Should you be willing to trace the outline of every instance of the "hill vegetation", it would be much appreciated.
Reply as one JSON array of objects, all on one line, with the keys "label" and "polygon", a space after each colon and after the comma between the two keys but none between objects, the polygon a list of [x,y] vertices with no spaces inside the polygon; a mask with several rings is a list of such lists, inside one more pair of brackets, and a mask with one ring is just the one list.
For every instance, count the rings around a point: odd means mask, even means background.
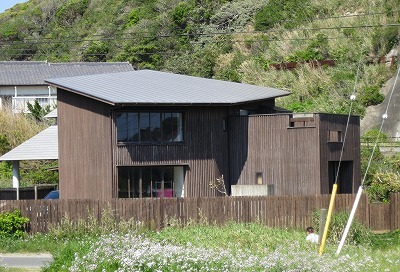
[{"label": "hill vegetation", "polygon": [[[356,114],[364,115],[365,107],[383,101],[378,89],[394,73],[390,68],[376,63],[376,57],[386,55],[398,42],[399,0],[348,1],[334,0],[327,1],[311,0],[249,0],[233,1],[189,0],[185,1],[171,0],[130,1],[124,0],[31,0],[26,3],[20,4],[0,15],[0,60],[90,61],[128,61],[140,69],[166,70],[177,73],[269,86],[292,91],[294,95],[279,100],[279,105],[295,111],[318,111],[347,114],[350,94],[357,93]],[[292,61],[303,62],[333,58],[335,67],[311,67],[305,64],[292,71],[271,69],[270,64]]]},{"label": "hill vegetation", "polygon": [[[367,107],[381,103],[385,99],[379,91],[382,86],[394,73],[394,68],[378,62],[379,57],[387,55],[399,42],[399,0],[366,0],[354,1],[332,0],[327,1],[315,0],[239,0],[235,1],[221,0],[140,0],[136,1],[122,0],[30,0],[0,14],[0,60],[97,61],[127,61],[139,69],[152,69],[197,76],[274,87],[293,92],[291,96],[278,99],[277,105],[298,112],[322,112],[348,114],[350,106],[350,94],[356,95],[352,113],[363,116]],[[298,62],[295,70],[275,69],[271,64]],[[314,66],[310,61],[334,60],[334,66]]]}]

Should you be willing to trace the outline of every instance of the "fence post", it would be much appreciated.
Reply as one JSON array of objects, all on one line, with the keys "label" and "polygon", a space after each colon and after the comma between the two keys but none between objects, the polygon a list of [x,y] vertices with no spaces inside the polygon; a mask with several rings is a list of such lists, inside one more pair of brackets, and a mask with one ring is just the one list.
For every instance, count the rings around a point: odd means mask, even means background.
[{"label": "fence post", "polygon": [[390,230],[393,231],[394,231],[399,228],[399,214],[398,210],[399,206],[400,206],[398,202],[399,200],[399,193],[391,193],[390,196],[389,210],[390,216]]}]

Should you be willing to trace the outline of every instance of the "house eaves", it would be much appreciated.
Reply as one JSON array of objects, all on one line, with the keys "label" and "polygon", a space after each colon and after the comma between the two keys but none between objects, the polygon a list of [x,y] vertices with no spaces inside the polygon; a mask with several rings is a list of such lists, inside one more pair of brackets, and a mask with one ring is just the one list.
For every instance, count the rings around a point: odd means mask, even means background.
[{"label": "house eaves", "polygon": [[290,92],[268,87],[264,87],[241,83],[230,82],[156,71],[146,70],[136,71],[64,78],[48,79],[46,82],[61,89],[72,92],[113,105],[157,105],[161,106],[174,105],[232,105],[270,99],[285,96],[290,94]]}]

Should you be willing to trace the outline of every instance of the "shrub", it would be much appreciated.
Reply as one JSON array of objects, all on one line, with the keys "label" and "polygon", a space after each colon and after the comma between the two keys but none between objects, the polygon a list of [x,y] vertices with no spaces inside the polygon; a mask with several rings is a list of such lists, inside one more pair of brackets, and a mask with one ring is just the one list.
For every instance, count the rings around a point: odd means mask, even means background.
[{"label": "shrub", "polygon": [[89,4],[89,0],[70,0],[67,4],[63,5],[56,13],[55,16],[59,24],[64,25],[70,25],[82,16],[85,12]]},{"label": "shrub", "polygon": [[0,237],[12,237],[19,238],[23,236],[24,234],[24,229],[25,225],[29,222],[28,218],[22,216],[20,211],[16,209],[12,212],[5,212],[0,214]]},{"label": "shrub", "polygon": [[191,11],[194,8],[191,6],[186,2],[180,2],[175,8],[173,11],[172,15],[172,19],[175,25],[176,26],[181,29],[185,29],[186,28],[190,18],[189,18]]},{"label": "shrub", "polygon": [[388,203],[390,199],[390,193],[400,192],[400,181],[398,173],[388,172],[386,173],[378,172],[372,176],[372,181],[367,188],[367,191],[370,201],[377,202],[381,202]]},{"label": "shrub", "polygon": [[310,0],[289,0],[285,1],[275,0],[270,0],[266,6],[255,15],[255,29],[260,31],[264,31],[274,27],[274,26],[278,24],[282,24],[286,28],[292,28],[298,26],[302,21],[306,21],[314,18],[321,8],[318,7],[312,4]]},{"label": "shrub", "polygon": [[[364,133],[361,137],[361,141],[364,142],[371,143],[375,142],[378,137],[378,142],[384,142],[388,141],[389,138],[388,137],[384,132],[380,132],[380,134],[378,129],[371,129]],[[379,139],[378,136],[378,132],[379,134]]]},{"label": "shrub", "polygon": [[380,93],[380,89],[379,86],[367,86],[362,94],[360,99],[362,104],[366,107],[380,104],[381,103],[384,101],[385,97],[384,95]]},{"label": "shrub", "polygon": [[10,149],[11,151],[11,146],[9,142],[6,134],[0,134],[0,155],[3,154],[7,153]]},{"label": "shrub", "polygon": [[107,55],[109,51],[109,48],[107,44],[103,42],[92,42],[89,47],[86,48],[83,54],[82,60],[86,62],[105,62],[107,59]]},{"label": "shrub", "polygon": [[262,8],[268,1],[266,0],[246,0],[244,1],[234,1],[225,3],[216,14],[211,17],[211,22],[216,25],[217,28],[220,29],[232,28],[241,29],[247,25],[252,19],[254,13]]},{"label": "shrub", "polygon": [[[349,217],[349,213],[345,212],[338,212],[332,216],[330,225],[328,231],[327,242],[330,243],[338,244],[341,239]],[[358,221],[354,219],[346,239],[346,244],[370,244],[371,240],[372,232]],[[319,231],[320,211],[318,211],[313,213],[313,225],[316,226],[316,231]]]},{"label": "shrub", "polygon": [[382,29],[380,28],[375,30],[375,31],[372,36],[372,44],[374,53],[380,55],[386,54],[399,42],[398,29],[394,27],[389,27]]},{"label": "shrub", "polygon": [[125,26],[127,28],[128,28],[138,23],[140,18],[139,19],[139,14],[137,10],[138,9],[132,9],[128,16],[128,21]]},{"label": "shrub", "polygon": [[288,57],[288,61],[297,61],[295,62],[303,61],[318,60],[322,60],[328,57],[329,55],[328,49],[329,49],[328,41],[328,37],[325,35],[321,33],[317,34],[317,35],[316,39],[312,40],[305,50],[295,51],[294,55]]}]

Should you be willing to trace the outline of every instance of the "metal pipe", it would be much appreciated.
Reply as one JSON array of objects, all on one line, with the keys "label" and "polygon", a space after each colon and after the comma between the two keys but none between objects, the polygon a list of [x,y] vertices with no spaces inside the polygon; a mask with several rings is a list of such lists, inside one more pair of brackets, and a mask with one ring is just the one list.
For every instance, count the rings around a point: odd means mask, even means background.
[{"label": "metal pipe", "polygon": [[321,243],[319,251],[319,255],[320,257],[323,253],[327,237],[329,226],[331,219],[334,202],[336,195],[337,189],[337,185],[336,182],[333,186],[332,193],[330,201],[330,203],[328,211],[327,218]]}]

